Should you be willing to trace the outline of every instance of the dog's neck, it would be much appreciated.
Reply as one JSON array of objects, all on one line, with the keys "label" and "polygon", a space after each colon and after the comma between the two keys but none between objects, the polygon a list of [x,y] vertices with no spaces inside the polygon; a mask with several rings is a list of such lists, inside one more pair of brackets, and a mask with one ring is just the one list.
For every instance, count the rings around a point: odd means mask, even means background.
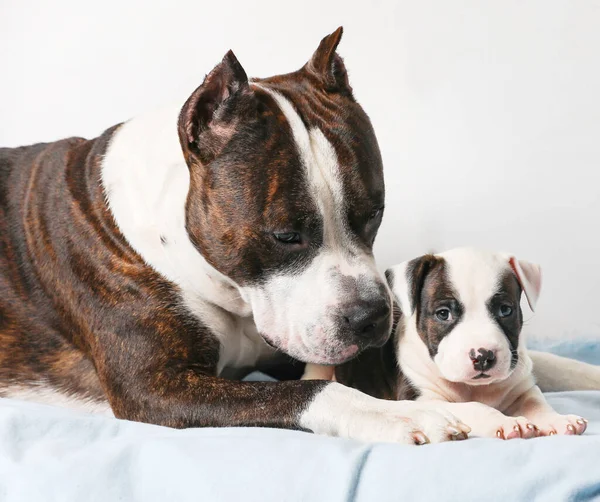
[{"label": "dog's neck", "polygon": [[163,276],[179,286],[186,303],[210,302],[229,312],[244,316],[250,315],[249,305],[241,298],[236,287],[229,280],[208,264],[191,242],[185,227],[186,220],[185,207],[190,182],[189,169],[185,162],[177,132],[177,122],[179,107],[174,106],[135,118],[125,123],[116,131],[104,158],[102,170],[102,180],[108,205],[120,230],[131,245],[145,261]]},{"label": "dog's neck", "polygon": [[178,107],[171,107],[133,119],[120,126],[115,133],[105,156],[102,167],[102,181],[108,205],[120,231],[135,251],[158,273],[179,287],[182,301],[186,308],[203,322],[220,341],[221,347],[218,369],[252,366],[273,355],[275,351],[265,343],[257,331],[249,304],[242,298],[238,289],[231,281],[209,265],[192,243],[187,232],[185,208],[190,182],[189,169],[184,159],[177,132]]},{"label": "dog's neck", "polygon": [[477,401],[500,410],[507,410],[523,392],[534,385],[532,373],[532,363],[522,342],[519,347],[519,363],[517,367],[506,380],[487,385],[471,386],[467,384],[451,382],[443,377],[429,353],[427,347],[417,331],[415,314],[399,325],[397,349],[397,358],[400,370],[419,394],[420,399],[444,400],[450,402],[462,402]]}]

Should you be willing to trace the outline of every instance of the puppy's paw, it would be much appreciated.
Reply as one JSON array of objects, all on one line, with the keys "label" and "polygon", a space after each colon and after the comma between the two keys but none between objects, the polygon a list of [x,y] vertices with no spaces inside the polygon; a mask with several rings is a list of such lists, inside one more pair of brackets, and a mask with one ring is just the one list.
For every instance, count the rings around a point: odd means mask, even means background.
[{"label": "puppy's paw", "polygon": [[526,439],[536,437],[537,433],[536,426],[525,417],[511,417],[505,416],[501,422],[496,427],[495,436],[500,439],[515,439],[519,438]]},{"label": "puppy's paw", "polygon": [[481,403],[475,402],[469,402],[467,403],[449,403],[444,405],[454,414],[467,422],[472,429],[471,437],[510,439],[521,438],[525,439],[535,437],[536,433],[534,424],[524,417],[513,417],[507,416],[495,409]]},{"label": "puppy's paw", "polygon": [[496,438],[505,440],[514,439],[527,439],[536,437],[536,429],[534,424],[524,417],[511,417],[498,413],[498,416],[489,417],[486,419],[473,423],[473,436],[478,437]]},{"label": "puppy's paw", "polygon": [[561,415],[555,412],[543,412],[533,415],[529,415],[529,419],[537,426],[539,436],[564,435],[580,435],[584,433],[587,427],[588,420],[576,415]]}]

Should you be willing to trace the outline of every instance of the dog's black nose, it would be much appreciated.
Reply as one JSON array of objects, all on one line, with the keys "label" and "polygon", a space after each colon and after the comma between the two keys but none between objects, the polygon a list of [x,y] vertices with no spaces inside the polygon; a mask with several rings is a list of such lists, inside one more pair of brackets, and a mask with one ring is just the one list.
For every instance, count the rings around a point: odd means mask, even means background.
[{"label": "dog's black nose", "polygon": [[367,340],[373,344],[377,344],[380,340],[385,342],[389,334],[391,309],[389,302],[382,300],[365,302],[365,301],[357,302],[347,306],[342,312],[342,317],[348,331],[354,336],[358,338]]},{"label": "dog's black nose", "polygon": [[473,363],[475,370],[479,371],[484,372],[491,369],[496,363],[496,357],[494,351],[483,348],[479,348],[477,355],[474,348],[470,350],[469,355]]}]

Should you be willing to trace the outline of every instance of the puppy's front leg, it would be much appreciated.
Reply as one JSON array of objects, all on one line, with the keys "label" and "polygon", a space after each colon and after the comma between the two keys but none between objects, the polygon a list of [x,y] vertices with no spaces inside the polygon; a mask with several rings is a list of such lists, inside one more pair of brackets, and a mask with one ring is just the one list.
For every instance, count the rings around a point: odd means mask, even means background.
[{"label": "puppy's front leg", "polygon": [[517,399],[507,410],[508,413],[513,414],[524,415],[535,425],[539,432],[539,435],[552,435],[559,434],[570,435],[581,434],[586,430],[587,424],[587,420],[577,415],[562,415],[557,412],[548,404],[539,387],[534,385]]},{"label": "puppy's front leg", "polygon": [[307,363],[303,374],[301,378],[303,380],[322,380],[335,381],[335,366],[329,366],[311,363]]},{"label": "puppy's front leg", "polygon": [[520,416],[514,417],[505,415],[496,409],[481,403],[476,402],[456,403],[448,403],[444,401],[435,401],[439,407],[448,411],[470,426],[472,430],[471,437],[510,439],[521,438],[530,438],[535,437],[535,427],[526,417]]}]

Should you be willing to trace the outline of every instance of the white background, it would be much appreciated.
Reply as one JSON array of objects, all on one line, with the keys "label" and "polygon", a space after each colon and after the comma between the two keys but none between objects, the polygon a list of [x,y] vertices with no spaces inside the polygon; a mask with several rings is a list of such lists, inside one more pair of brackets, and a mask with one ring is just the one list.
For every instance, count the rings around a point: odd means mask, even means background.
[{"label": "white background", "polygon": [[13,146],[74,135],[94,137],[113,124],[166,103],[183,101],[229,48],[233,49],[250,76],[265,76],[297,69],[308,59],[321,37],[343,24],[346,33],[338,51],[345,59],[356,95],[373,120],[384,158],[387,183],[387,212],[376,248],[381,268],[430,251],[468,244],[510,252],[544,266],[544,291],[531,330],[545,336],[600,335],[600,284],[598,222],[600,215],[600,2],[590,0],[402,1],[203,2],[199,0],[137,3],[120,0],[104,0],[100,2],[0,0],[0,145]]}]

